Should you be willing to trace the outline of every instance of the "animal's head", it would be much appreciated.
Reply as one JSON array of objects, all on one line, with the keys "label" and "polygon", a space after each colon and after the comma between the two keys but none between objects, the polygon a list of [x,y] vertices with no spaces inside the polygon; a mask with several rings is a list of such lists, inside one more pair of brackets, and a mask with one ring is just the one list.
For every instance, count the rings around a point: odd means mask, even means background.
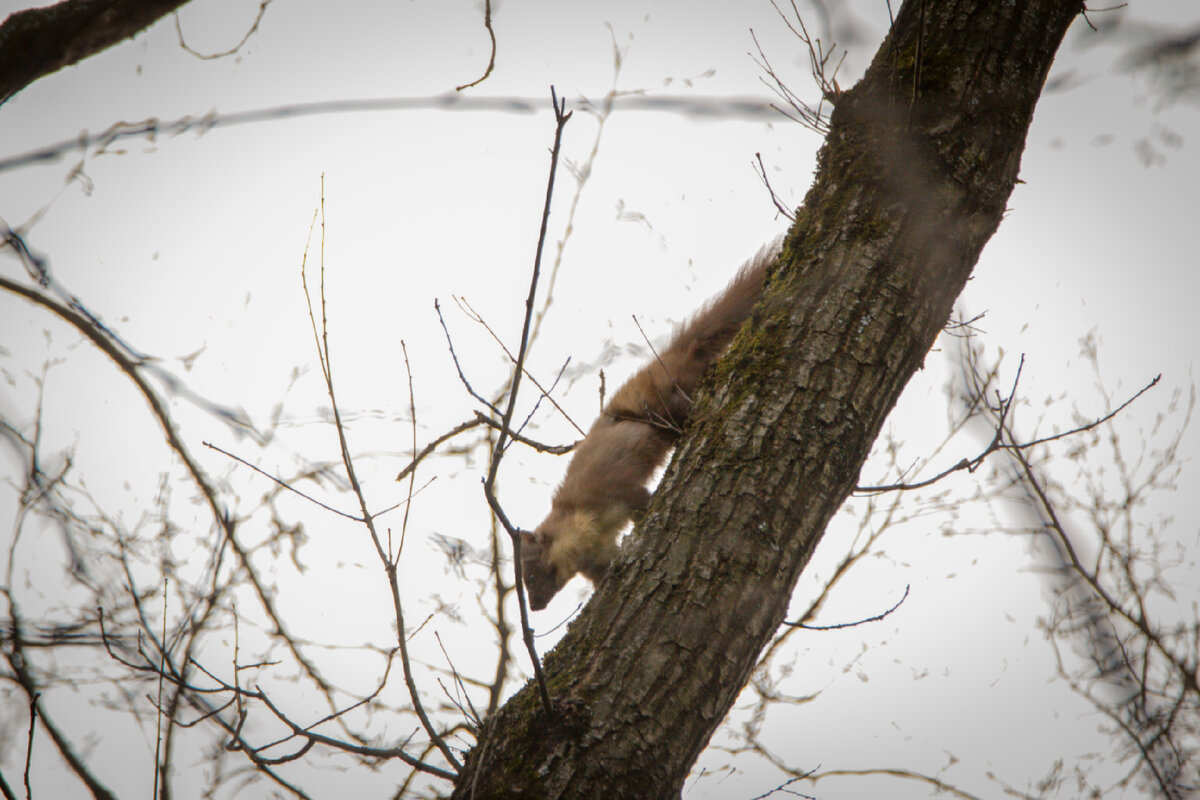
[{"label": "animal's head", "polygon": [[557,592],[569,581],[571,575],[560,576],[560,571],[549,559],[549,542],[542,529],[544,525],[533,532],[521,531],[521,567],[530,609],[536,611],[544,609]]},{"label": "animal's head", "polygon": [[552,508],[551,514],[531,533],[522,531],[521,564],[530,607],[534,611],[543,609],[560,589],[568,583],[577,572],[582,572],[595,583],[602,576],[615,550],[615,532],[603,533],[596,516],[587,510],[564,511]]}]

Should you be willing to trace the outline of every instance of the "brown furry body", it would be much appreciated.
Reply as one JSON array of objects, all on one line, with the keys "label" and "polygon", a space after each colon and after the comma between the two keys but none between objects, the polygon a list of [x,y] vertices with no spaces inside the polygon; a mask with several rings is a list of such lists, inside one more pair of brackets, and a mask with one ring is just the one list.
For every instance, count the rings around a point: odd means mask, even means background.
[{"label": "brown furry body", "polygon": [[619,531],[644,510],[651,495],[645,485],[674,445],[690,412],[691,398],[705,371],[725,350],[760,295],[765,272],[778,253],[778,244],[764,249],[741,269],[731,284],[677,331],[664,351],[626,382],[613,396],[575,450],[562,483],[555,492],[550,513],[534,532],[522,534],[522,569],[531,609],[541,610],[578,571],[596,584],[617,552]]}]

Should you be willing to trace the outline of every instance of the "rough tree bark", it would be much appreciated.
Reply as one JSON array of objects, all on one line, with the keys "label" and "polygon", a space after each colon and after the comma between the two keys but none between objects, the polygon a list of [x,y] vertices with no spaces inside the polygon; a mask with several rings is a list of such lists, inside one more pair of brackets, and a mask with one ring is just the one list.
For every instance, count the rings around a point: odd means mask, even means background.
[{"label": "rough tree bark", "polygon": [[592,599],[544,664],[557,713],[548,716],[528,685],[487,722],[454,793],[456,798],[677,798],[690,768],[746,682],[758,655],[783,620],[792,590],[828,521],[854,485],[868,450],[909,377],[920,368],[986,242],[998,226],[1016,178],[1032,113],[1059,44],[1083,6],[1080,0],[907,0],[862,81],[836,99],[829,134],[819,156],[819,170],[754,315],[716,371],[648,511]]}]

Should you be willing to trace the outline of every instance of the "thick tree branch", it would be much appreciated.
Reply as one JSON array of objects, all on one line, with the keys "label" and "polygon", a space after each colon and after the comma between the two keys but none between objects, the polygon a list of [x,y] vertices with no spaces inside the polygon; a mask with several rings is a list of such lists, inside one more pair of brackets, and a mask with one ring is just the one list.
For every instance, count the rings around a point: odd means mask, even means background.
[{"label": "thick tree branch", "polygon": [[56,5],[19,11],[8,16],[0,27],[0,105],[34,81],[96,54],[135,35],[184,4],[187,0],[66,0]]}]

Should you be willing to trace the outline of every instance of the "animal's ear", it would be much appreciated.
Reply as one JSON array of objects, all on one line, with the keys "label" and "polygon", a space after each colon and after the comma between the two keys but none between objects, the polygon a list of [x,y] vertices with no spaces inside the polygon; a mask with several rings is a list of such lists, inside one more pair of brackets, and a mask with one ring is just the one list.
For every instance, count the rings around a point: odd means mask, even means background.
[{"label": "animal's ear", "polygon": [[521,549],[522,553],[521,558],[523,567],[528,564],[541,561],[545,548],[544,536],[536,531],[519,530],[518,535],[520,539]]}]

